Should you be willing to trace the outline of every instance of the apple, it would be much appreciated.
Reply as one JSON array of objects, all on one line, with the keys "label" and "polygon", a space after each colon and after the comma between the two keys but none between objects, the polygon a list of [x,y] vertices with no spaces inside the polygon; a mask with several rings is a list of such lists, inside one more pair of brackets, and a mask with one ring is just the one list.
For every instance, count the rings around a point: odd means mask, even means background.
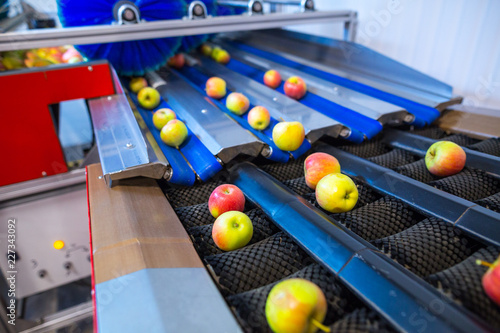
[{"label": "apple", "polygon": [[221,48],[217,47],[213,49],[211,56],[215,61],[219,63],[226,64],[230,61],[230,56],[228,52]]},{"label": "apple", "polygon": [[438,141],[430,146],[430,147],[427,151],[425,158],[425,164],[430,173],[436,176],[444,177],[453,175],[460,172],[464,168],[466,160],[466,154],[460,146],[450,141]]},{"label": "apple", "polygon": [[325,210],[332,213],[338,213],[347,212],[353,209],[357,202],[358,198],[358,191],[354,182],[347,176],[340,173],[332,173],[322,178],[317,184],[315,192],[317,203]]},{"label": "apple", "polygon": [[149,109],[153,109],[159,105],[160,103],[161,98],[159,92],[155,89],[151,87],[145,87],[140,89],[137,96],[138,101],[140,105],[144,108]]},{"label": "apple", "polygon": [[161,130],[160,135],[162,141],[166,144],[172,147],[178,148],[185,140],[187,138],[188,134],[187,128],[183,122],[177,119],[173,119],[168,122]]},{"label": "apple", "polygon": [[314,153],[308,156],[304,162],[304,167],[305,179],[307,186],[312,189],[316,189],[317,184],[321,179],[329,174],[334,173],[341,173],[341,168],[339,163],[336,158],[328,154],[319,152],[321,153]]},{"label": "apple", "polygon": [[291,77],[287,80],[286,81],[284,85],[284,91],[286,95],[297,100],[301,98],[306,94],[307,88],[305,82],[300,77],[294,76],[295,77]]},{"label": "apple", "polygon": [[216,99],[220,99],[226,95],[226,82],[222,79],[218,77],[212,77],[207,80],[205,89],[207,93],[208,96]]},{"label": "apple", "polygon": [[175,55],[168,60],[167,65],[168,65],[175,68],[180,69],[185,65],[185,59],[183,54],[181,53]]},{"label": "apple", "polygon": [[293,151],[298,149],[302,144],[304,140],[305,136],[305,131],[303,126],[300,122],[294,121],[292,122],[280,122],[273,127],[272,135],[273,141],[279,149],[286,151]]},{"label": "apple", "polygon": [[129,88],[130,87],[131,92],[137,93],[143,88],[147,87],[148,85],[148,83],[146,79],[142,77],[135,77],[130,80]]},{"label": "apple", "polygon": [[174,111],[170,109],[167,108],[163,108],[158,110],[153,114],[153,123],[155,127],[159,130],[160,130],[171,120],[176,119],[176,115]]},{"label": "apple", "polygon": [[264,81],[265,85],[274,89],[278,87],[281,83],[282,79],[280,73],[275,70],[268,70],[264,75]]},{"label": "apple", "polygon": [[211,46],[207,44],[203,44],[201,47],[201,52],[206,56],[210,57],[212,53],[213,50]]},{"label": "apple", "polygon": [[475,261],[479,264],[487,265],[489,268],[483,276],[482,281],[482,285],[487,295],[496,303],[500,306],[500,255],[493,264],[486,263],[481,260]]},{"label": "apple", "polygon": [[230,94],[229,94],[226,100],[226,106],[231,112],[236,114],[239,115],[243,115],[248,109],[250,104],[248,98],[242,94],[240,93],[234,92]]},{"label": "apple", "polygon": [[218,218],[222,214],[229,211],[238,211],[242,212],[244,210],[245,202],[245,198],[243,193],[237,186],[229,184],[224,184],[217,187],[211,194],[209,198],[208,204],[210,212],[214,218]]},{"label": "apple", "polygon": [[264,107],[260,106],[255,106],[249,111],[248,116],[248,122],[252,128],[256,129],[257,130],[263,130],[263,129],[267,128],[270,122],[270,114],[268,110]]},{"label": "apple", "polygon": [[63,54],[62,57],[62,61],[66,63],[69,63],[71,58],[82,58],[81,54],[73,47],[69,47]]},{"label": "apple", "polygon": [[243,247],[249,243],[253,235],[253,224],[249,217],[244,213],[237,211],[228,211],[219,216],[214,223],[212,230],[212,237],[216,245],[221,249],[225,251],[232,251]]},{"label": "apple", "polygon": [[326,298],[322,290],[314,283],[305,279],[297,278],[291,278],[278,283],[271,290],[267,298],[265,308],[266,318],[269,325],[273,332],[280,333],[311,333],[316,332],[318,328],[325,329],[325,327],[322,323],[326,315],[327,309],[327,305]]}]

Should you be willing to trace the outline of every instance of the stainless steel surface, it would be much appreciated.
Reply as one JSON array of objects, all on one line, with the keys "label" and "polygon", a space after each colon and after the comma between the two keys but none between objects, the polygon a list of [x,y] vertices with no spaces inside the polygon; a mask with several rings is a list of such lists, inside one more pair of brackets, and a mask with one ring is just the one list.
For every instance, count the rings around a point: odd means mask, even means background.
[{"label": "stainless steel surface", "polygon": [[258,156],[264,145],[261,141],[240,126],[228,116],[210,103],[205,96],[198,92],[185,81],[173,72],[169,71],[167,72],[162,72],[162,79],[155,73],[148,73],[147,78],[151,85],[156,87],[162,94],[174,111],[178,113],[192,131],[214,156],[219,157],[223,163],[227,163],[240,154],[245,154],[251,156]]},{"label": "stainless steel surface", "polygon": [[[361,45],[349,42],[323,38],[277,29],[270,31],[259,31],[244,33],[245,43],[273,52],[291,60],[346,78],[350,79],[431,107],[438,107],[453,100],[452,87],[382,55]],[[237,38],[243,37],[241,33],[232,35]]]},{"label": "stainless steel surface", "polygon": [[[85,184],[69,189],[61,190],[56,194],[47,195],[43,198],[0,209],[0,247],[7,252],[8,226],[8,221],[15,218],[15,249],[17,256],[14,268],[8,266],[7,260],[0,260],[0,266],[5,276],[11,275],[7,272],[14,271],[16,276],[16,298],[21,298],[41,292],[86,277],[90,275],[90,260],[89,235],[87,205],[87,196]],[[62,240],[65,244],[61,250],[54,249],[53,243],[57,240]],[[64,266],[65,263],[71,263],[69,268]]]},{"label": "stainless steel surface", "polygon": [[125,95],[113,95],[94,99],[89,101],[89,105],[104,176],[107,184],[111,186],[112,181],[122,179],[140,176],[159,179],[165,176],[168,172],[168,165],[166,160],[154,160],[145,141],[140,128],[131,110],[130,105]]},{"label": "stainless steel surface", "polygon": [[43,323],[32,328],[21,331],[20,333],[41,333],[52,332],[55,330],[66,327],[68,325],[87,318],[91,318],[93,314],[93,308],[92,301],[91,301],[70,308],[56,313],[50,316],[43,318]]},{"label": "stainless steel surface", "polygon": [[316,77],[305,72],[288,67],[264,58],[234,48],[228,43],[224,43],[222,39],[217,42],[229,51],[232,57],[257,68],[264,71],[272,69],[279,71],[284,81],[290,76],[301,76],[307,83],[308,90],[317,95],[378,121],[384,124],[402,122],[409,113],[400,107],[341,86]]},{"label": "stainless steel surface", "polygon": [[203,20],[171,20],[148,22],[130,25],[113,25],[93,26],[58,29],[42,29],[23,32],[0,34],[0,51],[25,49],[73,44],[89,44],[115,42],[179,36],[205,34],[241,30],[247,30],[262,29],[292,25],[325,22],[344,22],[351,19],[352,11],[319,11],[287,14],[279,13],[251,16],[240,15],[220,17],[209,17]]},{"label": "stainless steel surface", "polygon": [[[251,104],[265,106],[269,111],[272,117],[279,120],[282,119],[286,121],[297,121],[301,122],[305,129],[306,135],[311,142],[317,141],[321,136],[326,135],[336,138],[343,127],[343,125],[336,121],[268,87],[231,70],[222,65],[218,64],[211,60],[202,57],[200,60],[202,66],[198,66],[199,71],[205,72],[211,76],[218,76],[225,80],[229,89],[242,93],[249,98]],[[210,74],[206,71],[210,69]]]},{"label": "stainless steel surface", "polygon": [[219,0],[217,1],[218,5],[222,5],[227,6],[241,8],[247,8],[247,12],[246,13],[247,15],[262,14],[263,12],[263,5],[261,0]]},{"label": "stainless steel surface", "polygon": [[5,201],[19,198],[44,192],[78,184],[84,184],[86,180],[85,169],[75,169],[75,170],[65,173],[32,180],[28,181],[0,187],[0,202],[5,202]]},{"label": "stainless steel surface", "polygon": [[[468,105],[461,104],[459,105],[455,105],[448,107],[448,109],[460,111],[468,113],[482,115],[500,118],[500,109],[494,109],[482,107],[476,107]],[[500,133],[499,131],[499,135],[500,137]]]},{"label": "stainless steel surface", "polygon": [[315,8],[314,1],[312,0],[264,0],[265,3],[269,3],[273,5],[286,5],[299,6],[301,11],[305,11],[314,10]]}]

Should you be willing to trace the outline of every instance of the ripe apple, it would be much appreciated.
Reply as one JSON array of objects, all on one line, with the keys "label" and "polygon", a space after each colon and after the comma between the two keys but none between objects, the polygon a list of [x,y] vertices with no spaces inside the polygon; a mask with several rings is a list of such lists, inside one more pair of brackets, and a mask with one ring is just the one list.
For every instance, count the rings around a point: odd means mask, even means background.
[{"label": "ripe apple", "polygon": [[168,145],[172,147],[178,148],[185,140],[187,138],[188,134],[187,128],[183,122],[177,119],[170,120],[161,130],[160,135],[163,142]]},{"label": "ripe apple", "polygon": [[220,99],[226,95],[226,82],[222,79],[218,77],[212,77],[207,80],[206,85],[206,91],[208,96],[216,99]]},{"label": "ripe apple", "polygon": [[316,199],[321,208],[333,213],[340,213],[352,210],[356,204],[358,199],[358,191],[356,185],[348,176],[338,173],[332,173],[322,178],[317,184],[315,192]]},{"label": "ripe apple", "polygon": [[322,290],[314,283],[304,279],[298,278],[291,278],[278,283],[271,290],[267,298],[265,308],[266,318],[269,325],[273,332],[282,333],[309,333],[316,332],[318,328],[325,328],[322,324],[327,312],[327,305],[326,298]]},{"label": "ripe apple", "polygon": [[213,50],[211,46],[207,44],[203,44],[201,47],[201,52],[206,56],[210,57],[212,53]]},{"label": "ripe apple", "polygon": [[73,47],[69,47],[62,55],[62,61],[66,63],[71,63],[71,61],[75,62],[76,61],[75,58],[79,60],[77,61],[82,61],[83,59],[80,53]]},{"label": "ripe apple", "polygon": [[140,90],[137,96],[138,101],[141,106],[147,109],[153,109],[159,105],[161,98],[159,92],[155,89],[151,87],[145,87],[141,89]]},{"label": "ripe apple", "polygon": [[226,106],[231,112],[236,114],[239,115],[243,115],[248,109],[250,104],[248,98],[242,94],[240,93],[232,92],[234,93],[229,94],[226,100]]},{"label": "ripe apple", "polygon": [[321,153],[314,153],[308,156],[304,162],[304,167],[305,179],[307,186],[312,189],[316,189],[317,184],[321,179],[329,174],[334,173],[341,173],[341,168],[339,163],[336,158],[328,154],[319,152]]},{"label": "ripe apple", "polygon": [[463,149],[458,145],[449,141],[440,141],[431,145],[426,154],[425,161],[426,166],[430,173],[437,176],[444,177],[453,175],[459,172],[464,168],[466,160],[466,155]]},{"label": "ripe apple", "polygon": [[185,65],[185,59],[183,54],[181,53],[175,55],[168,60],[167,65],[175,68],[180,69]]},{"label": "ripe apple", "polygon": [[142,77],[134,77],[136,78],[132,78],[129,85],[131,91],[135,93],[137,93],[143,88],[148,86],[148,83],[146,79]]},{"label": "ripe apple", "polygon": [[219,216],[214,223],[212,230],[212,237],[216,245],[221,249],[225,251],[232,251],[244,247],[251,239],[253,235],[253,224],[249,217],[244,213],[237,211],[228,211]]},{"label": "ripe apple", "polygon": [[160,130],[171,120],[176,119],[176,115],[174,111],[170,109],[167,108],[163,108],[158,110],[153,114],[153,123],[155,127],[159,130]]},{"label": "ripe apple", "polygon": [[482,284],[485,291],[488,296],[495,302],[500,306],[500,255],[494,263],[493,263],[485,274],[482,279]]},{"label": "ripe apple", "polygon": [[214,60],[219,63],[226,64],[230,61],[230,56],[228,52],[221,48],[218,47],[214,48],[211,55]]},{"label": "ripe apple", "polygon": [[242,212],[244,210],[245,202],[245,198],[243,193],[237,186],[229,184],[224,184],[217,187],[210,195],[208,204],[210,212],[214,218],[218,217],[222,214],[229,211],[238,211]]},{"label": "ripe apple", "polygon": [[306,94],[307,88],[305,83],[303,79],[299,77],[295,76],[291,77],[287,80],[286,81],[284,85],[284,91],[286,95],[297,100],[301,98]]},{"label": "ripe apple", "polygon": [[265,85],[274,89],[278,87],[281,83],[282,79],[281,76],[278,71],[274,70],[268,70],[264,75],[264,81]]},{"label": "ripe apple", "polygon": [[270,122],[270,114],[268,110],[264,107],[262,106],[255,106],[249,111],[248,118],[248,122],[252,128],[256,129],[257,130],[263,130],[263,129],[267,128]]},{"label": "ripe apple", "polygon": [[303,125],[299,122],[296,121],[292,122],[281,122],[275,125],[273,129],[272,134],[273,141],[279,149],[286,151],[293,151],[298,149],[302,144],[304,140],[305,136],[305,131]]}]

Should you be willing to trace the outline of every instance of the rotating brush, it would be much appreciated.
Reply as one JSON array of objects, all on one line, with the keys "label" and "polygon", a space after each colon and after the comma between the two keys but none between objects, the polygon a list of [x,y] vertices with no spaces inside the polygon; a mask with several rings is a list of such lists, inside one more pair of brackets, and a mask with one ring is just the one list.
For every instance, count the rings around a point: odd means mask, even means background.
[{"label": "rotating brush", "polygon": [[[187,5],[183,0],[90,0],[83,1],[78,0],[58,0],[58,11],[61,22],[64,27],[73,27],[114,24],[129,24],[160,20],[179,19],[186,15]],[[181,44],[182,37],[165,38],[100,44],[80,45],[75,46],[89,59],[94,60],[106,58],[121,75],[132,76],[142,75],[148,71],[155,70],[166,63],[168,59],[176,53]]]},{"label": "rotating brush", "polygon": [[[217,16],[217,9],[216,0],[188,0],[188,10],[191,16],[195,19],[198,17],[211,16]],[[196,48],[209,39],[209,35],[204,34],[202,35],[196,35],[183,37],[179,51],[187,53]]]}]

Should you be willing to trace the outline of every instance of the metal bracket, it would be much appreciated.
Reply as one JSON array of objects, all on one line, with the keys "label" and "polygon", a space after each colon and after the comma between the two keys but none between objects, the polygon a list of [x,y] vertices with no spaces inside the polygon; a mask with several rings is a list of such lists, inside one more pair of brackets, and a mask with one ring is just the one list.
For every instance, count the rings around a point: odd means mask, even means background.
[{"label": "metal bracket", "polygon": [[194,1],[189,4],[188,11],[188,19],[200,19],[205,18],[208,16],[208,12],[205,4],[201,1]]}]

